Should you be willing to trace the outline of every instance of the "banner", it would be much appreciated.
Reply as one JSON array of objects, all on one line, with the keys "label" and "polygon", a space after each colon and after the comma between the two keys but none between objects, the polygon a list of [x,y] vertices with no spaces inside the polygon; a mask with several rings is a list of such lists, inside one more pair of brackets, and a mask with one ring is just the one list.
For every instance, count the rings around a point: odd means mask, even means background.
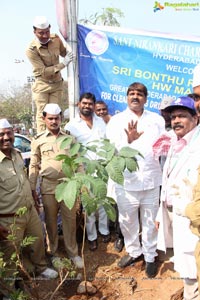
[{"label": "banner", "polygon": [[192,93],[192,84],[193,70],[195,66],[200,63],[200,37],[191,39],[165,34],[154,33],[141,31],[128,30],[116,27],[89,27],[78,25],[78,47],[79,73],[80,93],[89,92],[94,93],[97,99],[105,101],[109,108],[109,112],[113,115],[118,112],[123,110],[127,107],[126,94],[128,86],[134,82],[140,82],[147,86],[148,92],[148,100],[145,106],[147,110],[159,112],[160,101],[166,96],[170,96],[174,98]]}]

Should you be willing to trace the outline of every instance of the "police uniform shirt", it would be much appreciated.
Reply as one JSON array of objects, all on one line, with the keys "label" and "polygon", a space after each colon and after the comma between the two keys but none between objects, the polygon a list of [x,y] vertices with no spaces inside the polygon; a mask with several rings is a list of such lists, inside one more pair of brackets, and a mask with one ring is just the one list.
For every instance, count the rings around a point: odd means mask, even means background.
[{"label": "police uniform shirt", "polygon": [[34,203],[30,186],[23,160],[20,153],[16,149],[12,149],[11,156],[12,154],[12,159],[5,156],[3,152],[0,151],[0,196],[1,194],[0,208],[1,214],[7,214],[16,213],[19,208],[24,207],[30,208]]},{"label": "police uniform shirt", "polygon": [[58,179],[65,177],[64,173],[62,171],[62,161],[55,160],[55,157],[59,154],[67,154],[69,149],[60,149],[60,142],[57,142],[56,139],[61,136],[67,134],[63,131],[61,129],[57,137],[52,134],[51,132],[46,129],[46,131],[42,132],[32,141],[31,148],[31,159],[29,169],[29,177],[32,190],[35,190],[38,176],[40,174],[42,181],[41,186],[43,194],[55,194],[55,188],[58,183]]},{"label": "police uniform shirt", "polygon": [[45,45],[40,44],[40,42],[36,39],[31,42],[27,50],[26,49],[26,54],[31,63],[33,67],[33,73],[36,79],[37,79],[55,82],[62,80],[62,79],[60,71],[61,70],[65,67],[62,63],[59,63],[59,56],[65,57],[67,53],[67,51],[58,35],[54,34],[52,34],[51,33],[49,42]]}]

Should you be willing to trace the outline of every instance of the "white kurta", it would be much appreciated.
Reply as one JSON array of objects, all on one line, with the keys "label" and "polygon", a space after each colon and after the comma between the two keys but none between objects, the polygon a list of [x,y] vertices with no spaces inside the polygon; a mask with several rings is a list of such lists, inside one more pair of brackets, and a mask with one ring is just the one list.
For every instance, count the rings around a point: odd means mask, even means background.
[{"label": "white kurta", "polygon": [[[64,128],[70,132],[77,140],[79,142],[86,146],[89,142],[98,141],[103,138],[105,138],[106,130],[106,125],[103,119],[93,114],[93,123],[92,128],[89,128],[87,124],[84,120],[80,118],[78,113],[77,116],[66,124]],[[87,236],[89,241],[97,240],[96,220],[96,216],[95,212],[88,216],[87,214],[86,224]],[[107,215],[104,208],[100,207],[98,210],[99,217],[98,221],[98,228],[99,232],[103,235],[109,235],[109,224]],[[87,151],[86,157],[92,160],[99,159],[96,153],[91,151]]]},{"label": "white kurta", "polygon": [[[160,223],[158,234],[158,243],[157,248],[165,252],[167,247],[174,247],[174,269],[180,273],[180,277],[185,278],[196,278],[196,264],[194,254],[194,252],[198,237],[191,232],[189,219],[181,215],[181,213],[185,207],[192,199],[192,194],[193,188],[197,181],[198,170],[197,170],[200,164],[200,128],[198,125],[194,130],[191,138],[189,142],[181,151],[177,160],[174,160],[173,168],[169,169],[170,159],[173,149],[173,144],[170,149],[164,166],[163,175],[163,179],[161,195],[161,203],[157,219]],[[173,242],[172,239],[172,232],[169,231],[170,223],[167,212],[167,201],[172,203],[173,209],[173,233]]]},{"label": "white kurta", "polygon": [[[124,238],[126,251],[130,256],[135,258],[143,254],[146,262],[154,262],[155,258],[157,255],[157,231],[154,223],[159,205],[159,188],[161,184],[162,174],[160,165],[158,160],[154,158],[152,146],[157,139],[164,130],[164,119],[156,113],[146,111],[139,117],[128,108],[126,110],[113,116],[107,125],[106,133],[111,142],[115,144],[116,147],[119,151],[123,146],[128,146],[139,151],[144,157],[137,156],[137,160],[139,167],[138,171],[132,172],[125,170],[124,175],[124,185],[115,184],[116,199],[119,211],[119,217],[120,227]],[[127,135],[124,129],[128,127],[128,122],[133,121],[137,121],[137,132],[144,132],[138,139],[129,144],[127,140]],[[142,231],[142,241],[140,241],[139,232],[141,223]],[[138,217],[138,212],[140,212],[140,220]]]},{"label": "white kurta", "polygon": [[[107,125],[106,132],[107,138],[114,144],[119,151],[123,147],[127,146],[137,150],[143,155],[143,158],[137,155],[137,161],[140,168],[135,172],[130,173],[128,170],[125,170],[124,175],[124,189],[130,191],[139,191],[148,190],[152,189],[161,185],[162,178],[162,174],[160,165],[158,160],[154,156],[153,152],[152,145],[165,130],[164,123],[164,119],[156,113],[146,111],[145,110],[140,118],[128,108],[126,110],[113,116]],[[133,121],[137,121],[137,132],[144,132],[138,139],[129,144],[128,145],[127,136],[124,129],[128,127],[128,122]]]}]

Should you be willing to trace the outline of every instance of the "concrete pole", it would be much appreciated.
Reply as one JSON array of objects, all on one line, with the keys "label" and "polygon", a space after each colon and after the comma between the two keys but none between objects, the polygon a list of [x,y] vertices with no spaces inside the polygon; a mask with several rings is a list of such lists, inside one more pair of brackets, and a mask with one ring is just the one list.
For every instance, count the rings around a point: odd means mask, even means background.
[{"label": "concrete pole", "polygon": [[76,58],[74,62],[69,64],[67,72],[68,76],[68,86],[69,106],[69,113],[70,119],[74,117],[76,115],[77,111],[77,105],[79,97],[79,90],[78,69],[78,65],[77,44],[77,13],[76,0],[65,0],[67,7],[67,11],[69,23],[69,27],[67,43],[67,48],[71,51],[76,55]]}]

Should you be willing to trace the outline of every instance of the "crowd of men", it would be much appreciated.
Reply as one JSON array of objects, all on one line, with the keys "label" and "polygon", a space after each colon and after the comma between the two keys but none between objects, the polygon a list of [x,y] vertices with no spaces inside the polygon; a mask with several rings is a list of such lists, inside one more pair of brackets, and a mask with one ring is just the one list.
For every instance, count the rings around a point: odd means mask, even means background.
[{"label": "crowd of men", "polygon": [[[33,267],[31,271],[35,274],[51,279],[58,277],[58,272],[54,270],[55,262],[60,262],[58,240],[57,217],[61,213],[64,243],[66,255],[77,268],[83,268],[83,259],[79,256],[76,235],[76,202],[70,211],[63,201],[58,202],[55,197],[55,189],[63,175],[62,162],[54,159],[59,154],[68,154],[69,148],[61,149],[59,137],[69,135],[84,145],[92,141],[107,137],[119,151],[124,145],[138,150],[141,156],[137,155],[138,169],[134,172],[124,171],[124,185],[109,181],[108,192],[115,198],[117,211],[115,248],[119,253],[125,245],[126,254],[118,261],[118,267],[123,268],[133,265],[139,260],[143,260],[145,264],[145,273],[148,278],[154,278],[158,272],[158,250],[166,251],[167,248],[174,248],[174,270],[178,272],[183,280],[184,290],[183,300],[199,299],[200,278],[199,237],[200,211],[199,207],[200,195],[200,128],[199,124],[200,108],[200,71],[198,66],[194,69],[193,94],[172,99],[164,99],[165,105],[161,107],[167,118],[145,109],[148,95],[147,87],[141,81],[130,84],[127,90],[127,109],[111,117],[104,101],[96,101],[95,95],[89,92],[82,94],[79,99],[77,115],[61,129],[62,113],[59,103],[62,90],[62,78],[59,71],[73,61],[73,54],[68,52],[57,35],[50,35],[50,25],[45,17],[37,17],[34,22],[34,33],[36,37],[27,50],[27,54],[33,66],[34,75],[36,79],[33,89],[37,110],[37,123],[38,133],[33,139],[31,145],[31,158],[28,175],[25,170],[23,160],[19,151],[13,147],[14,139],[14,129],[7,119],[0,119],[0,192],[1,196],[0,231],[0,250],[7,265],[4,285],[0,283],[0,292],[5,300],[11,298],[8,292],[15,288],[14,281],[6,279],[11,278],[17,267],[10,258],[16,249],[8,237],[13,230],[12,225],[15,221],[14,233],[17,241],[16,245],[20,253],[20,243],[26,235],[38,237],[30,246],[29,257]],[[89,248],[92,252],[98,249],[98,235],[107,244],[111,238],[108,218],[103,207],[98,207],[98,223],[96,212],[86,217],[86,229]],[[45,247],[42,224],[38,214],[39,207],[38,183],[40,187],[42,203],[44,208],[47,246]],[[87,152],[87,158],[94,160],[98,158],[95,152]],[[18,209],[26,207],[24,214],[18,214]],[[63,63],[59,63],[59,55],[64,57]],[[47,252],[51,262],[49,267],[46,256]],[[160,161],[165,155],[164,164]]]}]

